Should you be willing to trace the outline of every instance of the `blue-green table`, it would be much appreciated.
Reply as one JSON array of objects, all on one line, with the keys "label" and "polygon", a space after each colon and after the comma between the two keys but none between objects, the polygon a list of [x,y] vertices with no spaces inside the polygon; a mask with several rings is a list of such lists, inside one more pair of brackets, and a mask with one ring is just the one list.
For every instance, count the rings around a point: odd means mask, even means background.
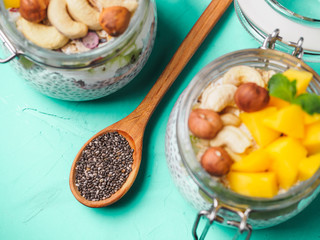
[{"label": "blue-green table", "polygon": [[[157,108],[148,125],[145,134],[141,169],[132,188],[121,200],[112,206],[100,209],[92,209],[80,204],[72,195],[68,183],[69,172],[73,160],[80,147],[95,133],[127,115],[137,107],[154,83],[190,29],[210,1],[207,0],[157,0],[158,18],[158,32],[153,52],[145,67],[135,80],[117,93],[99,100],[87,102],[66,102],[48,98],[29,87],[13,70],[9,64],[0,65],[0,134],[0,240],[18,240],[43,239],[47,240],[82,239],[128,239],[132,240],[143,239],[161,240],[166,239],[192,239],[191,230],[197,211],[180,195],[169,174],[165,157],[165,129],[170,112],[179,95],[199,70],[212,60],[226,53],[236,50],[260,46],[244,29],[238,20],[233,6],[231,6],[176,81]],[[320,239],[319,221],[320,201],[319,196],[309,207],[296,217],[280,225],[268,229],[253,231],[252,240],[273,239]],[[208,233],[207,239],[231,239],[236,230],[216,225]],[[316,64],[311,64],[319,73],[320,67]]]}]

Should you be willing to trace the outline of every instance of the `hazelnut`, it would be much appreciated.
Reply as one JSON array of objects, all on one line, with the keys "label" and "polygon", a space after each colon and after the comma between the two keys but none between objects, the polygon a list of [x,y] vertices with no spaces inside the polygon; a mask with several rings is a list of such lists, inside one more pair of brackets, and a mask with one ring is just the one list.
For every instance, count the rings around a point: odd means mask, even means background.
[{"label": "hazelnut", "polygon": [[215,176],[220,177],[227,174],[229,171],[231,167],[232,163],[232,161],[228,153],[221,147],[212,147],[208,149],[207,149],[203,155],[202,154],[201,160],[200,162],[203,168],[211,175]]},{"label": "hazelnut", "polygon": [[256,83],[255,83],[250,82],[240,85],[235,93],[234,99],[236,104],[239,109],[244,111],[247,112],[251,112],[258,111],[266,107],[270,99],[268,91],[264,88],[257,85]]},{"label": "hazelnut", "polygon": [[121,6],[111,6],[113,7],[104,8],[101,13],[99,19],[100,24],[103,29],[110,35],[115,37],[121,35],[128,27],[130,20],[131,16],[131,12],[126,8]]},{"label": "hazelnut", "polygon": [[19,11],[22,17],[28,21],[38,23],[45,19],[47,16],[47,8],[49,4],[49,0],[21,0],[20,2],[20,6]]},{"label": "hazelnut", "polygon": [[223,124],[219,115],[219,114],[211,110],[207,109],[194,109],[191,113],[188,120],[188,126],[191,132],[197,137],[205,139],[212,139],[223,126]]}]

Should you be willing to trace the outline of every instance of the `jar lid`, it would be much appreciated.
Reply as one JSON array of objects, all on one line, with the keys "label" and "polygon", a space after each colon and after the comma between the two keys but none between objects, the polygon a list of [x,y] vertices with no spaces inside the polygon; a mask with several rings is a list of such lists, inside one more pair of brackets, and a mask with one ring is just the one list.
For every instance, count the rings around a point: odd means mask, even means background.
[{"label": "jar lid", "polygon": [[[304,52],[304,59],[308,61],[320,62],[320,47],[319,43],[320,35],[320,21],[317,17],[316,14],[311,11],[306,11],[307,8],[310,8],[310,4],[314,3],[317,1],[310,0],[305,3],[305,1],[295,1],[271,0],[237,0],[235,3],[236,10],[241,21],[244,26],[255,38],[261,42],[276,29],[280,29],[282,41],[277,44],[276,48],[283,51],[287,52],[291,51],[292,42],[297,42],[302,37],[304,40],[303,44]],[[302,2],[308,7],[302,8],[301,6]]]}]

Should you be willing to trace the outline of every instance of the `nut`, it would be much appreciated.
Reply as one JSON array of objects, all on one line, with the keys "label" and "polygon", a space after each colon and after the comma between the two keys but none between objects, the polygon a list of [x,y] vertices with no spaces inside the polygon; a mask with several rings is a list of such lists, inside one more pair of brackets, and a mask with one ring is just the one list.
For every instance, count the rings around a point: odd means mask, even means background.
[{"label": "nut", "polygon": [[234,115],[236,114],[229,113],[225,113],[221,115],[220,115],[223,125],[225,126],[227,125],[240,126],[241,122],[241,121],[238,116]]},{"label": "nut", "polygon": [[230,106],[234,106],[234,95],[237,89],[238,88],[234,85],[230,84],[210,84],[204,91],[202,94],[201,101],[201,108],[210,109],[214,111],[219,112],[223,110],[227,107]]},{"label": "nut", "polygon": [[212,147],[207,150],[206,151],[203,155],[200,162],[203,168],[210,174],[215,176],[220,177],[228,173],[232,164],[232,160],[228,154],[223,148],[219,147]]},{"label": "nut", "polygon": [[210,139],[214,137],[217,133],[223,126],[220,116],[215,112],[211,110],[207,109],[194,109],[191,113],[188,120],[188,125],[191,132],[197,137],[205,139]]},{"label": "nut", "polygon": [[43,24],[35,23],[30,22],[21,17],[17,20],[17,27],[23,34],[26,38],[35,44],[41,47],[48,49],[58,49],[62,47],[68,43],[69,39],[62,34],[53,26],[48,26]]},{"label": "nut", "polygon": [[268,103],[270,99],[268,92],[265,88],[261,87],[254,83],[249,82],[251,83],[245,83],[239,86],[235,94],[234,98],[235,102],[239,109],[244,111],[247,112],[253,112],[258,111],[264,108]]},{"label": "nut", "polygon": [[216,147],[221,146],[226,147],[235,153],[236,153],[240,154],[245,152],[246,150],[254,144],[252,142],[245,132],[240,129],[239,127],[231,126],[225,126],[219,132],[214,139],[210,140],[210,146]]},{"label": "nut", "polygon": [[262,78],[258,70],[252,67],[247,66],[243,65],[244,66],[237,66],[233,67],[230,69],[224,74],[222,82],[224,83],[233,84],[237,86],[241,85],[242,83],[253,82],[262,87],[264,87],[265,83]]},{"label": "nut", "polygon": [[67,4],[66,0],[51,0],[49,4],[47,14],[48,14],[48,18],[51,24],[56,27],[58,31],[62,33],[65,36],[71,39],[75,39],[83,37],[87,35],[88,29],[88,28],[84,23],[75,21],[71,18],[67,10]]},{"label": "nut", "polygon": [[20,6],[19,11],[22,17],[28,21],[38,23],[45,19],[47,15],[47,9],[49,2],[48,0],[21,0],[20,2]]},{"label": "nut", "polygon": [[126,8],[121,6],[114,6],[110,7],[104,8],[100,15],[99,20],[101,27],[110,35],[115,37],[121,35],[128,27],[130,20],[131,16],[131,12]]},{"label": "nut", "polygon": [[100,8],[100,12],[103,8],[105,8],[113,6],[120,6],[125,7],[131,12],[135,12],[138,6],[138,0],[88,0],[91,2],[95,1],[98,8]]},{"label": "nut", "polygon": [[100,13],[92,6],[90,4],[87,0],[66,0],[68,9],[68,12],[74,21],[80,22],[86,25],[89,29],[94,30],[101,30],[101,25],[100,27],[99,19]]}]

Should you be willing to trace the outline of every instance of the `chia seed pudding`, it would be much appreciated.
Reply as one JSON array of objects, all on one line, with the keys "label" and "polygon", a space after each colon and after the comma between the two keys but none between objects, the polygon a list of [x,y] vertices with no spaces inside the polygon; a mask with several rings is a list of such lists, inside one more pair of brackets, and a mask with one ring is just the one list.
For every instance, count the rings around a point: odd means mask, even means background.
[{"label": "chia seed pudding", "polygon": [[[85,4],[98,13],[102,13],[104,9],[108,9],[112,12],[116,12],[113,7],[124,10],[126,7],[130,13],[129,24],[122,34],[113,37],[113,28],[109,33],[104,29],[95,29],[88,27],[87,35],[74,37],[60,36],[60,43],[65,42],[65,45],[57,46],[46,44],[47,48],[41,46],[44,42],[49,43],[53,38],[46,34],[41,34],[49,28],[57,35],[57,30],[49,23],[47,18],[39,23],[29,22],[22,18],[18,10],[22,6],[13,2],[0,3],[0,34],[4,34],[7,38],[3,40],[0,48],[5,56],[12,56],[5,61],[11,62],[14,69],[29,85],[45,95],[58,99],[74,101],[84,101],[96,99],[109,95],[127,85],[140,71],[150,56],[154,43],[157,24],[155,4],[153,0],[83,0],[79,1],[71,0],[50,0],[49,9],[50,5],[58,1],[73,4],[77,7],[78,3]],[[26,27],[34,29],[30,31],[18,31]],[[66,29],[69,35],[75,28],[70,27]],[[48,0],[33,0],[31,2],[45,2]],[[34,38],[39,32],[42,37]],[[106,23],[104,18],[100,23]],[[105,6],[105,4],[112,4],[112,6]],[[117,29],[123,31],[122,27]],[[81,22],[77,19],[76,23]],[[25,32],[30,39],[26,37]]]},{"label": "chia seed pudding", "polygon": [[76,164],[75,184],[77,187],[81,195],[88,200],[93,201],[98,201],[106,199],[110,197],[120,189],[125,182],[132,170],[133,158],[133,153],[134,151],[130,146],[128,142],[122,135],[117,132],[109,132],[99,136],[91,141],[85,148],[82,153],[82,155]]}]

